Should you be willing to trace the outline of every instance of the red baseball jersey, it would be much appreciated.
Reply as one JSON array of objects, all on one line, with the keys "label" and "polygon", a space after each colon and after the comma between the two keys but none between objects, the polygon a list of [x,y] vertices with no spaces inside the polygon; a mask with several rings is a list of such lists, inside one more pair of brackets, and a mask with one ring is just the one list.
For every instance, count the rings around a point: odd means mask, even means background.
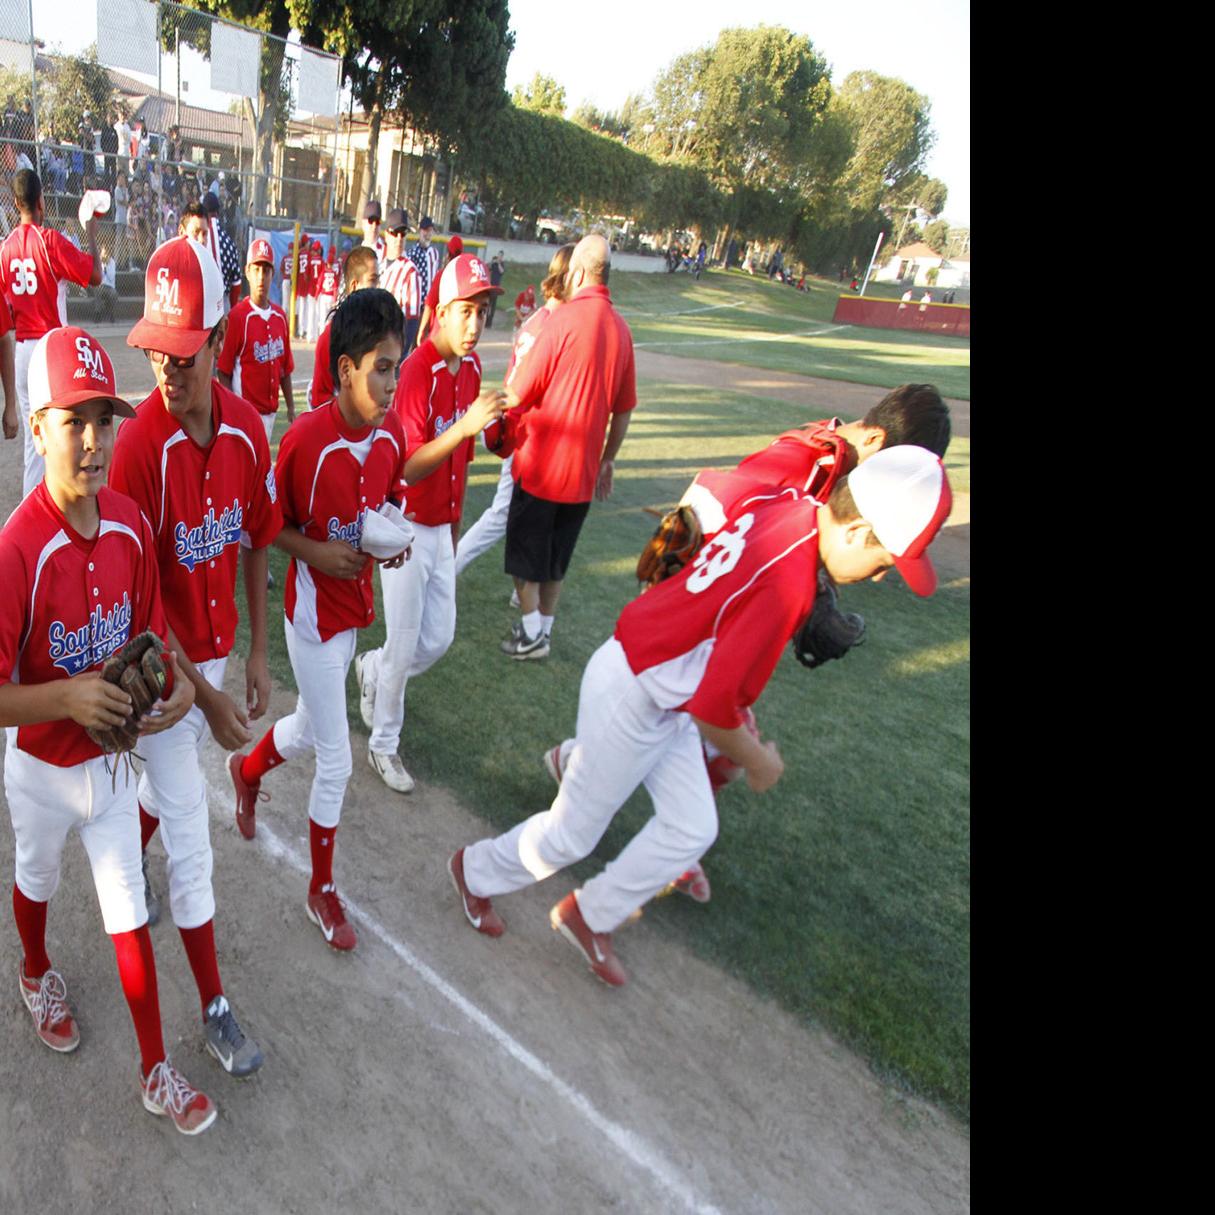
[{"label": "red baseball jersey", "polygon": [[292,268],[294,261],[294,253],[290,250],[281,257],[279,265],[279,272],[280,282],[285,300],[289,297]]},{"label": "red baseball jersey", "polygon": [[310,387],[309,400],[310,408],[316,410],[336,398],[336,392],[330,368],[330,343],[331,321],[323,328],[317,343],[314,359],[314,372]]},{"label": "red baseball jersey", "polygon": [[232,377],[232,390],[255,407],[260,414],[273,414],[278,410],[281,380],[292,373],[294,365],[290,342],[290,327],[284,309],[270,302],[265,310],[258,309],[247,296],[233,308],[230,314],[224,344],[217,363],[218,370]]},{"label": "red baseball jersey", "polygon": [[320,250],[313,249],[309,256],[309,294],[314,298],[321,293],[321,281],[326,262]]},{"label": "red baseball jersey", "polygon": [[[294,527],[310,539],[324,542],[338,538],[358,549],[366,513],[377,509],[389,498],[399,502],[404,492],[405,437],[398,414],[390,410],[381,426],[352,430],[344,420],[336,402],[303,415],[281,440],[275,474],[285,526]],[[322,642],[347,629],[368,627],[375,619],[371,563],[356,579],[335,579],[292,557],[288,570],[284,606],[286,616],[307,640]]]},{"label": "red baseball jersey", "polygon": [[325,297],[336,298],[338,290],[340,271],[335,263],[325,263],[322,269],[320,281],[320,296]]},{"label": "red baseball jersey", "polygon": [[11,308],[16,330],[16,340],[38,339],[50,330],[67,324],[66,313],[67,285],[70,281],[86,287],[92,275],[93,259],[56,230],[21,222],[0,245],[0,287]]},{"label": "red baseball jersey", "polygon": [[408,257],[402,256],[387,264],[381,273],[380,286],[390,292],[401,307],[407,320],[420,317],[421,311],[419,279],[416,265]]},{"label": "red baseball jersey", "polygon": [[716,726],[731,729],[743,724],[743,710],[755,702],[773,672],[784,647],[811,610],[816,589],[818,558],[817,503],[788,489],[777,497],[745,505],[681,572],[630,602],[621,613],[614,634],[623,647],[629,666],[652,699],[662,708],[686,711]]},{"label": "red baseball jersey", "polygon": [[[96,536],[86,540],[68,523],[42,482],[21,502],[0,533],[0,585],[4,585],[7,606],[0,616],[0,682],[35,686],[96,669],[133,636],[149,628],[164,640],[166,632],[153,539],[148,523],[132,500],[104,486],[97,495],[100,523]],[[81,726],[69,719],[17,727],[17,747],[47,763],[66,768],[102,754]]]},{"label": "red baseball jersey", "polygon": [[[446,431],[461,418],[480,393],[481,365],[475,352],[463,357],[454,377],[431,340],[427,339],[403,363],[392,407],[400,414],[406,439],[407,456]],[[457,522],[461,516],[466,483],[467,467],[474,457],[475,443],[470,439],[458,445],[441,465],[406,489],[405,513],[414,513],[417,523],[433,526]]]},{"label": "red baseball jersey", "polygon": [[612,307],[607,287],[598,285],[584,288],[551,315],[522,365],[515,370],[511,386],[526,414],[527,440],[517,451],[512,474],[528,493],[549,501],[567,503],[591,502],[611,414],[632,410],[637,403],[633,343],[628,326]]},{"label": "red baseball jersey", "polygon": [[734,470],[705,470],[698,474],[685,499],[694,507],[706,538],[715,533],[746,497],[767,490],[790,488],[809,495],[820,502],[825,501],[838,480],[856,467],[856,451],[836,432],[841,420],[834,418],[821,422],[814,422],[782,434],[765,448],[744,458]]},{"label": "red baseball jersey", "polygon": [[231,650],[238,617],[235,598],[238,555],[243,535],[254,550],[267,546],[281,530],[282,522],[264,427],[254,408],[212,379],[211,393],[214,436],[206,449],[196,445],[165,407],[159,389],[153,391],[119,429],[109,480],[110,485],[133,498],[151,522],[168,620],[190,659],[196,663],[226,656]]}]

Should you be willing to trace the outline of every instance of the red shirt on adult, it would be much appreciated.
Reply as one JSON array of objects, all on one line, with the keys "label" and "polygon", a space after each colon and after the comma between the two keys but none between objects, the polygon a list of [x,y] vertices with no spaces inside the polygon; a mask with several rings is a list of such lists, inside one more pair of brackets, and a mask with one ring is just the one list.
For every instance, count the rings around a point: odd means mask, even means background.
[{"label": "red shirt on adult", "polygon": [[622,647],[630,667],[651,698],[662,708],[686,711],[720,728],[731,729],[743,724],[743,710],[753,704],[766,685],[789,639],[810,613],[816,591],[818,559],[817,504],[793,490],[785,490],[777,500],[744,509],[721,530],[680,573],[632,600],[620,614],[614,634]]},{"label": "red shirt on adult", "polygon": [[251,298],[245,297],[230,312],[224,344],[217,362],[218,371],[232,377],[232,391],[250,403],[261,414],[273,414],[278,410],[281,379],[294,371],[294,365],[290,342],[290,327],[283,309],[269,301],[265,310],[255,307]]},{"label": "red shirt on adult", "polygon": [[108,484],[134,499],[153,528],[166,616],[192,663],[225,657],[232,648],[238,617],[235,588],[242,535],[254,550],[267,546],[281,530],[282,521],[264,426],[253,407],[213,379],[210,387],[214,436],[205,448],[195,443],[167,410],[159,389],[154,390],[118,430]]},{"label": "red shirt on adult", "polygon": [[15,323],[17,341],[41,338],[48,331],[66,324],[66,298],[68,281],[87,287],[92,275],[93,257],[75,246],[59,231],[23,222],[11,231],[0,246],[0,290],[8,301]]},{"label": "red shirt on adult", "polygon": [[[381,426],[350,429],[334,401],[323,408],[302,415],[281,440],[275,473],[285,525],[318,542],[340,539],[358,549],[366,513],[381,506],[388,498],[401,499],[406,442],[399,416],[390,409]],[[322,642],[347,629],[368,627],[375,619],[371,563],[354,579],[335,579],[293,557],[287,575],[283,610],[295,629],[309,641]]]},{"label": "red shirt on adult", "polygon": [[607,286],[595,285],[583,288],[553,314],[512,379],[510,390],[517,396],[526,419],[527,439],[514,454],[513,477],[529,494],[552,502],[580,503],[592,500],[610,415],[630,411],[637,405],[633,343],[628,326],[613,308]]},{"label": "red shirt on adult", "polygon": [[[461,418],[481,391],[481,364],[475,352],[462,357],[456,373],[452,374],[431,340],[427,339],[407,358],[402,366],[393,404],[401,419],[405,435],[407,457],[420,447],[442,434]],[[456,522],[461,518],[468,465],[474,457],[474,439],[459,444],[447,458],[427,476],[407,487],[403,512],[414,515],[416,523],[433,526]]]},{"label": "red shirt on adult", "polygon": [[[23,685],[43,684],[97,669],[132,637],[149,628],[163,639],[167,638],[153,538],[148,523],[133,500],[105,486],[98,492],[99,530],[90,540],[83,537],[67,521],[42,482],[19,504],[0,533],[0,584],[5,588],[6,608],[0,615],[0,683],[15,679]],[[16,747],[49,764],[68,768],[102,754],[100,748],[74,720],[60,720],[17,727]]]}]

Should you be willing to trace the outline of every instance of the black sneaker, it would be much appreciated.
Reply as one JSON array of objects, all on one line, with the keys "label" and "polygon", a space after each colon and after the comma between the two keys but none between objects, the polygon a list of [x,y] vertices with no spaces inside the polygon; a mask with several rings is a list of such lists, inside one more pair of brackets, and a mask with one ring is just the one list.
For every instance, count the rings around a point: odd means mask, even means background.
[{"label": "black sneaker", "polygon": [[521,621],[512,626],[511,636],[500,644],[501,651],[518,660],[546,658],[549,654],[550,650],[549,638],[541,632],[535,639],[528,636]]}]

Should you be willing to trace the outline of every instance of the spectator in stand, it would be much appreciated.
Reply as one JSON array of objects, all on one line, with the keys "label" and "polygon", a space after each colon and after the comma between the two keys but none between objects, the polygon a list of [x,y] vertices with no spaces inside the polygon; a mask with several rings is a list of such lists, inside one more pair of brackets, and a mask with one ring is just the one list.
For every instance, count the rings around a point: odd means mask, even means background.
[{"label": "spectator in stand", "polygon": [[172,124],[169,128],[167,144],[165,150],[165,157],[167,161],[175,165],[184,159],[184,144],[181,137],[179,128],[177,124]]},{"label": "spectator in stand", "polygon": [[99,135],[99,142],[104,158],[104,188],[113,192],[117,176],[117,155],[119,147],[118,138],[113,125],[115,114],[112,109],[109,116],[110,121],[104,125]]},{"label": "spectator in stand", "polygon": [[132,132],[128,121],[125,107],[120,105],[116,111],[116,116],[113,126],[117,142],[117,149],[116,164],[119,171],[129,175],[130,169],[130,148]]},{"label": "spectator in stand", "polygon": [[[316,409],[335,399],[336,395],[330,365],[330,323],[326,323],[317,342],[314,359],[314,373],[307,395],[308,409]],[[344,287],[343,298],[360,289],[379,286],[377,263],[374,248],[359,246],[347,255],[343,269]]]},{"label": "spectator in stand", "polygon": [[142,261],[145,256],[142,243],[143,227],[143,216],[140,187],[134,186],[131,190],[126,212],[127,236],[133,264],[137,261]]},{"label": "spectator in stand", "polygon": [[413,262],[403,254],[408,227],[408,215],[403,208],[393,208],[388,212],[384,233],[385,255],[380,268],[380,285],[391,293],[401,308],[405,323],[403,338],[403,357],[407,357],[414,347],[421,317],[421,301],[417,269]]},{"label": "spectator in stand", "polygon": [[207,245],[216,259],[226,288],[225,307],[226,313],[239,300],[242,280],[239,257],[230,236],[217,220],[220,207],[218,196],[209,192],[202,200],[208,219],[208,235]]},{"label": "spectator in stand", "polygon": [[382,218],[381,203],[376,200],[370,200],[365,205],[362,222],[363,232],[362,246],[373,248],[380,264],[379,269],[382,272],[386,249],[385,242],[381,233]]},{"label": "spectator in stand", "polygon": [[426,215],[421,221],[418,240],[409,252],[409,256],[417,268],[418,272],[420,297],[423,301],[428,297],[431,284],[438,276],[440,258],[438,250],[432,244],[435,229],[433,219]]},{"label": "spectator in stand", "polygon": [[97,309],[97,321],[115,321],[116,289],[116,263],[108,244],[102,244],[100,251],[102,267],[102,280],[96,289]]},{"label": "spectator in stand", "polygon": [[[433,279],[426,300],[418,330],[418,341],[419,345],[429,337],[434,321],[438,305],[439,283],[442,276],[440,271]],[[463,243],[460,235],[453,235],[447,240],[445,267],[456,257],[463,253]]]},{"label": "spectator in stand", "polygon": [[177,208],[180,202],[181,194],[181,178],[175,165],[167,162],[162,172],[162,193],[165,199],[172,207]]},{"label": "spectator in stand", "polygon": [[10,94],[7,98],[3,114],[0,118],[0,138],[3,142],[0,146],[0,166],[7,175],[15,171],[16,150],[13,144],[16,115],[15,98]]},{"label": "spectator in stand", "polygon": [[534,285],[529,284],[516,296],[514,315],[514,329],[517,337],[518,330],[536,310],[537,306]]},{"label": "spectator in stand", "polygon": [[258,239],[251,244],[246,269],[251,294],[235,305],[230,315],[223,345],[217,364],[219,382],[255,407],[262,419],[268,443],[272,438],[280,393],[284,399],[289,427],[295,419],[291,374],[294,369],[286,311],[270,301],[269,294],[274,271],[274,257],[269,241]]},{"label": "spectator in stand", "polygon": [[[500,250],[491,261],[489,268],[491,286],[500,287],[505,273],[505,266],[504,251]],[[491,294],[486,323],[486,328],[492,327],[493,320],[496,313],[497,294]]]}]

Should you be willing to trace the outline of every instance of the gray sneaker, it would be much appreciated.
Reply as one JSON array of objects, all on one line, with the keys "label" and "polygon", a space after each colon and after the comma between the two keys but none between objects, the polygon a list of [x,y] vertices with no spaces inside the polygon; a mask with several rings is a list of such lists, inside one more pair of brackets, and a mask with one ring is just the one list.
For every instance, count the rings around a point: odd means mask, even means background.
[{"label": "gray sneaker", "polygon": [[208,1007],[205,1015],[204,1028],[207,1047],[229,1074],[240,1077],[250,1075],[261,1067],[264,1060],[263,1054],[256,1043],[243,1034],[225,997],[221,995],[215,998]]},{"label": "gray sneaker", "polygon": [[513,626],[510,638],[501,642],[500,647],[504,653],[517,660],[540,659],[547,657],[550,651],[549,638],[542,632],[534,638],[527,636],[522,622],[516,622]]},{"label": "gray sneaker", "polygon": [[360,697],[360,715],[365,725],[369,730],[373,728],[374,720],[374,709],[376,693],[376,685],[374,681],[369,681],[365,675],[365,665],[369,653],[356,654],[354,665]]},{"label": "gray sneaker", "polygon": [[155,894],[151,885],[148,870],[148,858],[145,850],[142,854],[141,864],[144,883],[145,900],[148,916],[147,924],[152,927],[158,922],[161,912],[161,906],[159,898]]}]

